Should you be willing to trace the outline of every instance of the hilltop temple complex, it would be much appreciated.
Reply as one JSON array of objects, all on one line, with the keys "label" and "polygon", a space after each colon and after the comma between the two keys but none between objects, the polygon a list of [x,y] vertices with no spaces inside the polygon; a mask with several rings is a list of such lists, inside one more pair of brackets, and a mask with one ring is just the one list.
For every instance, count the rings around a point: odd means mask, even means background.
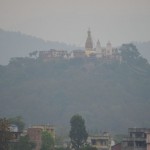
[{"label": "hilltop temple complex", "polygon": [[113,48],[111,43],[109,41],[106,45],[106,47],[101,47],[100,41],[98,40],[95,49],[93,46],[93,42],[90,29],[89,31],[88,29],[87,34],[87,38],[85,43],[85,47],[84,50],[74,50],[70,51],[64,50],[58,50],[52,49],[48,51],[40,51],[39,54],[39,58],[40,58],[45,61],[47,61],[51,59],[52,58],[62,58],[66,59],[81,58],[95,58],[99,59],[114,60],[120,60],[120,56],[117,48]]}]

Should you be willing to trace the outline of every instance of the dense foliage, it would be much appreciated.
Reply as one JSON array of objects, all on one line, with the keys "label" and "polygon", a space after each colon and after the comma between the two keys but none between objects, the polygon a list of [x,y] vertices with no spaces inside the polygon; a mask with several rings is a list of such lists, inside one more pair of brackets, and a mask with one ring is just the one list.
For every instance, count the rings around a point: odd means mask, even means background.
[{"label": "dense foliage", "polygon": [[71,118],[70,123],[71,127],[70,131],[69,136],[71,140],[72,148],[76,150],[78,150],[83,147],[85,146],[87,140],[88,134],[86,130],[84,118],[83,120],[82,116],[78,115],[75,115]]},{"label": "dense foliage", "polygon": [[[85,119],[87,123],[87,128],[93,132],[102,130],[111,131],[125,131],[129,127],[146,127],[150,126],[149,118],[150,108],[149,110],[150,102],[150,66],[144,58],[143,59],[132,44],[125,44],[120,48],[122,57],[121,63],[118,61],[110,61],[99,59],[73,59],[67,60],[57,59],[53,59],[48,62],[42,62],[41,60],[33,58],[13,58],[7,66],[0,66],[0,115],[10,117],[20,115],[24,117],[26,124],[39,123],[50,123],[56,125],[61,132],[64,132],[64,128],[69,126],[68,121],[71,117],[73,115],[77,113],[81,114]],[[130,54],[135,52],[136,56],[131,58]]]},{"label": "dense foliage", "polygon": [[42,134],[42,142],[41,149],[39,150],[54,150],[54,140],[52,136],[49,132],[45,131],[43,131]]}]

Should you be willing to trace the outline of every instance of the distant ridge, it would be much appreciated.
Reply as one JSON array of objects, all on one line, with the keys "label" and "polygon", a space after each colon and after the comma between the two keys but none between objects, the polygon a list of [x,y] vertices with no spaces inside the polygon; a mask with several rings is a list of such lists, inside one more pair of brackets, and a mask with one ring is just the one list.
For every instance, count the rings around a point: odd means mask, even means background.
[{"label": "distant ridge", "polygon": [[62,49],[69,50],[78,49],[78,47],[72,45],[68,45],[64,43],[62,43],[55,41],[45,41],[42,39],[28,35],[24,34],[20,32],[4,31],[6,30],[0,29],[0,64],[3,65],[8,64],[10,58],[15,57],[23,57],[28,56],[29,53],[34,51],[37,50],[39,51],[53,49],[51,48],[58,49]]}]

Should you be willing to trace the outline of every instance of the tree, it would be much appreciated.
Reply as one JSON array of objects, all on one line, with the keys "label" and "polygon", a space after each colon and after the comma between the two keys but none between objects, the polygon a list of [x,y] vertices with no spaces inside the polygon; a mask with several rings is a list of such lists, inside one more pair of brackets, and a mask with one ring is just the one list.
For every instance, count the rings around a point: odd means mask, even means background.
[{"label": "tree", "polygon": [[25,126],[25,124],[22,117],[20,116],[16,116],[18,117],[9,118],[9,122],[12,124],[16,125],[17,126],[19,131],[23,131],[23,130]]},{"label": "tree", "polygon": [[33,150],[35,147],[36,146],[34,142],[33,144],[32,140],[31,142],[28,136],[21,136],[18,142],[14,144],[11,145],[11,150]]},{"label": "tree", "polygon": [[72,147],[76,150],[78,150],[84,146],[86,142],[88,135],[88,134],[85,127],[85,122],[83,118],[81,118],[83,117],[79,115],[75,115],[71,118],[70,123],[71,125],[71,129],[69,134],[71,141]]},{"label": "tree", "polygon": [[140,57],[140,54],[137,49],[136,46],[131,43],[127,44],[123,44],[120,48],[121,54],[123,60],[126,61],[130,62],[131,60],[131,62],[135,60]]},{"label": "tree", "polygon": [[138,72],[150,73],[150,66],[147,60],[141,56],[141,55],[136,47],[136,46],[131,43],[129,44],[123,44],[120,48],[122,59],[124,63],[125,61],[125,63],[130,65],[130,67]]},{"label": "tree", "polygon": [[120,50],[122,58],[123,61],[126,62],[130,63],[137,62],[138,59],[139,61],[139,57],[141,59],[142,58],[141,55],[135,45],[131,43],[127,44],[122,44],[122,47],[121,45]]},{"label": "tree", "polygon": [[54,140],[52,136],[49,132],[45,131],[43,131],[42,134],[42,141],[41,150],[53,150],[54,148]]},{"label": "tree", "polygon": [[12,137],[9,127],[10,126],[9,121],[5,118],[1,118],[0,121],[0,150],[8,150],[10,139],[11,141]]}]

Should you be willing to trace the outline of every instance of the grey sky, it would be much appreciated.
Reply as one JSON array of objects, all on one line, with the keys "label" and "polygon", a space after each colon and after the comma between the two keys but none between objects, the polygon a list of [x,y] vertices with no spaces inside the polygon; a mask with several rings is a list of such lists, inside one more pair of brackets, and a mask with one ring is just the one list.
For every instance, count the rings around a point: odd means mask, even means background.
[{"label": "grey sky", "polygon": [[0,28],[12,31],[20,31],[27,34],[36,36],[46,40],[57,41],[83,46],[85,42],[86,34],[88,28],[90,27],[92,34],[93,40],[95,43],[98,38],[103,46],[104,46],[109,39],[113,45],[119,45],[126,42],[135,41],[150,41],[150,0],[0,0]]}]

